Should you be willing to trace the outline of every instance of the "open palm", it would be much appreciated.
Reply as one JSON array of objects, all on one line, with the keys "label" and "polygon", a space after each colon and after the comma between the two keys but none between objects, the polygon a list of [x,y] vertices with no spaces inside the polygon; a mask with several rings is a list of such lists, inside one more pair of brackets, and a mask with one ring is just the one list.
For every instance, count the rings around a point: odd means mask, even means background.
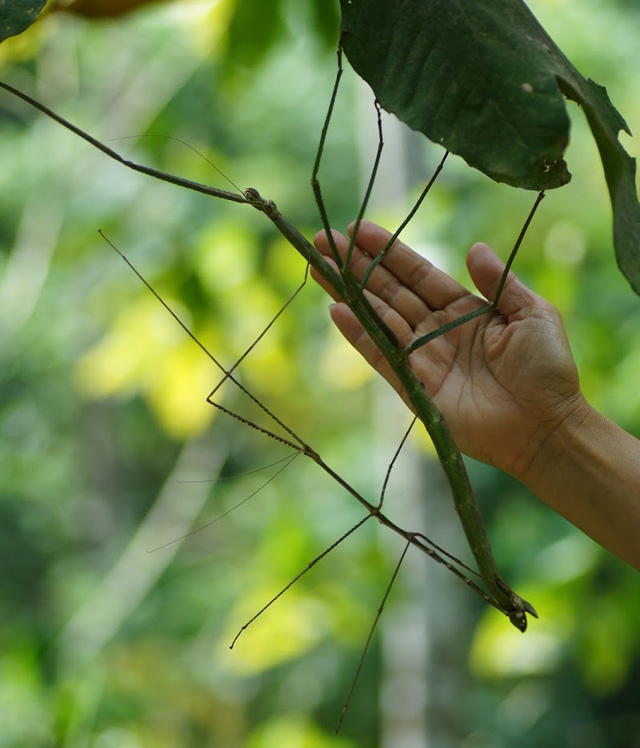
[{"label": "open palm", "polygon": [[[411,366],[446,419],[462,452],[516,475],[523,471],[542,445],[548,435],[581,402],[578,375],[558,311],[527,288],[511,273],[504,287],[497,310],[474,319],[425,344],[410,355]],[[372,305],[404,346],[481,306],[494,297],[504,265],[488,246],[478,243],[471,248],[467,262],[472,279],[485,299],[479,298],[398,240],[371,274],[366,289]],[[371,365],[403,395],[403,390],[390,366],[345,303],[337,303],[330,313],[340,331]],[[373,258],[384,248],[391,234],[373,223],[362,222],[351,262],[355,278],[361,279]],[[320,232],[315,239],[316,247],[333,263],[325,232]],[[349,239],[334,231],[335,240],[342,257],[346,252]],[[323,279],[314,272],[314,278],[340,302]]]}]

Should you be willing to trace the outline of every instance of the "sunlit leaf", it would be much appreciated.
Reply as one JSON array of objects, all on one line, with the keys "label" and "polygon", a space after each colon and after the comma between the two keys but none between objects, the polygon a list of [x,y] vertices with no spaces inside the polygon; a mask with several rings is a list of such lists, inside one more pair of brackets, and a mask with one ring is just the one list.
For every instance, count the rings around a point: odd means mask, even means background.
[{"label": "sunlit leaf", "polygon": [[188,338],[165,359],[147,393],[147,399],[160,421],[166,433],[177,439],[187,439],[203,432],[210,423],[217,410],[206,403],[206,398],[217,379],[209,361],[197,347]]},{"label": "sunlit leaf", "polygon": [[215,299],[222,291],[235,291],[241,284],[249,282],[253,279],[257,250],[255,237],[241,222],[223,221],[216,221],[202,232],[195,252],[194,261],[200,280]]},{"label": "sunlit leaf", "polygon": [[[301,716],[291,715],[270,720],[256,729],[247,744],[247,748],[352,748],[355,744],[345,738],[325,734],[313,723],[308,719]],[[314,683],[309,683],[307,688],[313,688]]]},{"label": "sunlit leaf", "polygon": [[337,389],[346,391],[356,389],[372,379],[373,371],[360,356],[355,354],[352,347],[332,328],[329,335],[328,344],[321,363],[321,370],[325,379]]},{"label": "sunlit leaf", "polygon": [[178,439],[184,439],[202,432],[210,423],[215,410],[204,401],[219,377],[212,363],[152,298],[143,298],[117,319],[111,331],[79,361],[76,371],[76,382],[86,396],[94,398],[143,393],[166,433]]}]

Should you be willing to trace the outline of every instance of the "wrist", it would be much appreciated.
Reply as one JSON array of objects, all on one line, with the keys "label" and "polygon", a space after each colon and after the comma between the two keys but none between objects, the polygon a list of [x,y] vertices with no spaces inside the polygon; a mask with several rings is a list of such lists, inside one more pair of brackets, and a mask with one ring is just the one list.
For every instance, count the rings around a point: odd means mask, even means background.
[{"label": "wrist", "polygon": [[640,571],[640,548],[638,541],[640,534],[640,441],[595,410],[582,398],[548,433],[523,471],[516,477],[550,507],[597,542]]},{"label": "wrist", "polygon": [[562,455],[578,441],[581,435],[590,430],[590,424],[602,416],[592,408],[579,390],[574,397],[564,403],[562,410],[553,417],[544,419],[539,425],[530,441],[529,447],[510,473],[514,477],[537,494],[537,487],[545,483],[554,467],[563,461]]}]

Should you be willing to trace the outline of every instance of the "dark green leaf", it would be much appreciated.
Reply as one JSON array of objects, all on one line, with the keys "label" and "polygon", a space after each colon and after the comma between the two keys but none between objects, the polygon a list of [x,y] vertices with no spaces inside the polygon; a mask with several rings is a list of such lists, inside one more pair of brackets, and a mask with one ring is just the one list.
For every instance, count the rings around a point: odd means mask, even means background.
[{"label": "dark green leaf", "polygon": [[629,130],[603,89],[582,77],[547,34],[522,0],[371,0],[341,0],[343,49],[354,68],[371,86],[381,106],[494,179],[518,187],[537,190],[559,187],[571,179],[562,156],[569,140],[569,123],[563,93],[583,106],[601,154],[614,210],[614,237],[618,264],[636,292],[640,293],[640,209],[635,188],[635,162],[626,153],[617,139],[619,129]]},{"label": "dark green leaf", "polygon": [[21,33],[33,24],[45,4],[46,0],[0,0],[0,42],[7,38]]},{"label": "dark green leaf", "polygon": [[599,150],[610,195],[613,211],[614,244],[618,265],[636,293],[640,294],[640,208],[636,188],[636,161],[628,155],[618,139],[618,134],[621,129],[631,135],[627,124],[611,103],[605,88],[590,80],[586,80],[580,77],[578,87],[575,80],[559,78],[559,84],[566,95],[582,106]]},{"label": "dark green leaf", "polygon": [[384,0],[342,0],[343,49],[355,70],[371,85],[381,105],[409,124],[497,181],[534,190],[560,186],[570,179],[562,157],[569,137],[569,121],[562,96],[556,83],[553,44],[523,3],[516,0]]}]

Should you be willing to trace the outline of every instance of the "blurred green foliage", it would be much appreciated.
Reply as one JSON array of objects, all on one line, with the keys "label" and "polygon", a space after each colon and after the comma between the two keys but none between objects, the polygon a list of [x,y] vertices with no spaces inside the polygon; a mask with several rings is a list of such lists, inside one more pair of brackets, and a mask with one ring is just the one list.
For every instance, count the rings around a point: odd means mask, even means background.
[{"label": "blurred green foliage", "polygon": [[[305,266],[260,215],[132,174],[4,93],[0,98],[0,547],[0,748],[65,746],[126,747],[306,748],[393,745],[397,737],[382,728],[392,688],[385,676],[385,651],[376,637],[340,738],[332,734],[370,625],[400,549],[395,542],[368,524],[314,568],[242,635],[232,653],[227,647],[242,624],[362,515],[340,489],[300,457],[276,476],[288,451],[214,410],[203,401],[220,375],[96,233],[101,227],[225,365],[232,364],[302,280]],[[255,186],[310,236],[320,225],[308,181],[334,75],[337,4],[313,0],[267,4],[241,0],[158,4],[107,22],[52,12],[26,34],[0,45],[0,75],[135,160],[229,189],[229,184],[188,143],[240,186]],[[618,748],[640,745],[638,722],[640,608],[637,573],[599,549],[511,480],[482,465],[469,465],[505,576],[542,614],[524,637],[463,589],[463,620],[449,621],[459,583],[423,558],[416,568],[445,579],[443,599],[423,601],[456,634],[451,653],[422,674],[430,696],[422,707],[445,745]],[[574,182],[546,199],[518,259],[517,272],[559,307],[565,318],[586,393],[593,404],[633,433],[640,434],[638,302],[615,267],[604,179],[580,112],[574,107],[571,159]],[[241,367],[241,379],[355,485],[375,497],[390,455],[379,450],[380,429],[398,440],[407,424],[396,410],[380,411],[381,389],[328,325],[324,294],[308,286]],[[463,280],[465,247],[482,238],[506,255],[531,204],[531,195],[497,185],[454,161],[405,237]],[[639,56],[635,6],[601,0],[539,0],[529,5],[581,71],[602,81],[633,129],[640,123]],[[362,175],[363,118],[357,81],[346,76],[321,173],[333,224],[342,229],[357,211]],[[407,134],[403,162],[416,196],[441,154]],[[409,206],[381,198],[372,217],[392,227]],[[271,426],[227,384],[219,394],[224,405]],[[386,616],[393,616],[416,595],[405,573],[392,596]],[[413,441],[425,475],[438,471],[422,436]],[[188,536],[261,488],[259,493],[216,523]],[[447,672],[456,670],[460,693],[446,691]],[[392,484],[387,501],[392,515],[402,498]]]}]

